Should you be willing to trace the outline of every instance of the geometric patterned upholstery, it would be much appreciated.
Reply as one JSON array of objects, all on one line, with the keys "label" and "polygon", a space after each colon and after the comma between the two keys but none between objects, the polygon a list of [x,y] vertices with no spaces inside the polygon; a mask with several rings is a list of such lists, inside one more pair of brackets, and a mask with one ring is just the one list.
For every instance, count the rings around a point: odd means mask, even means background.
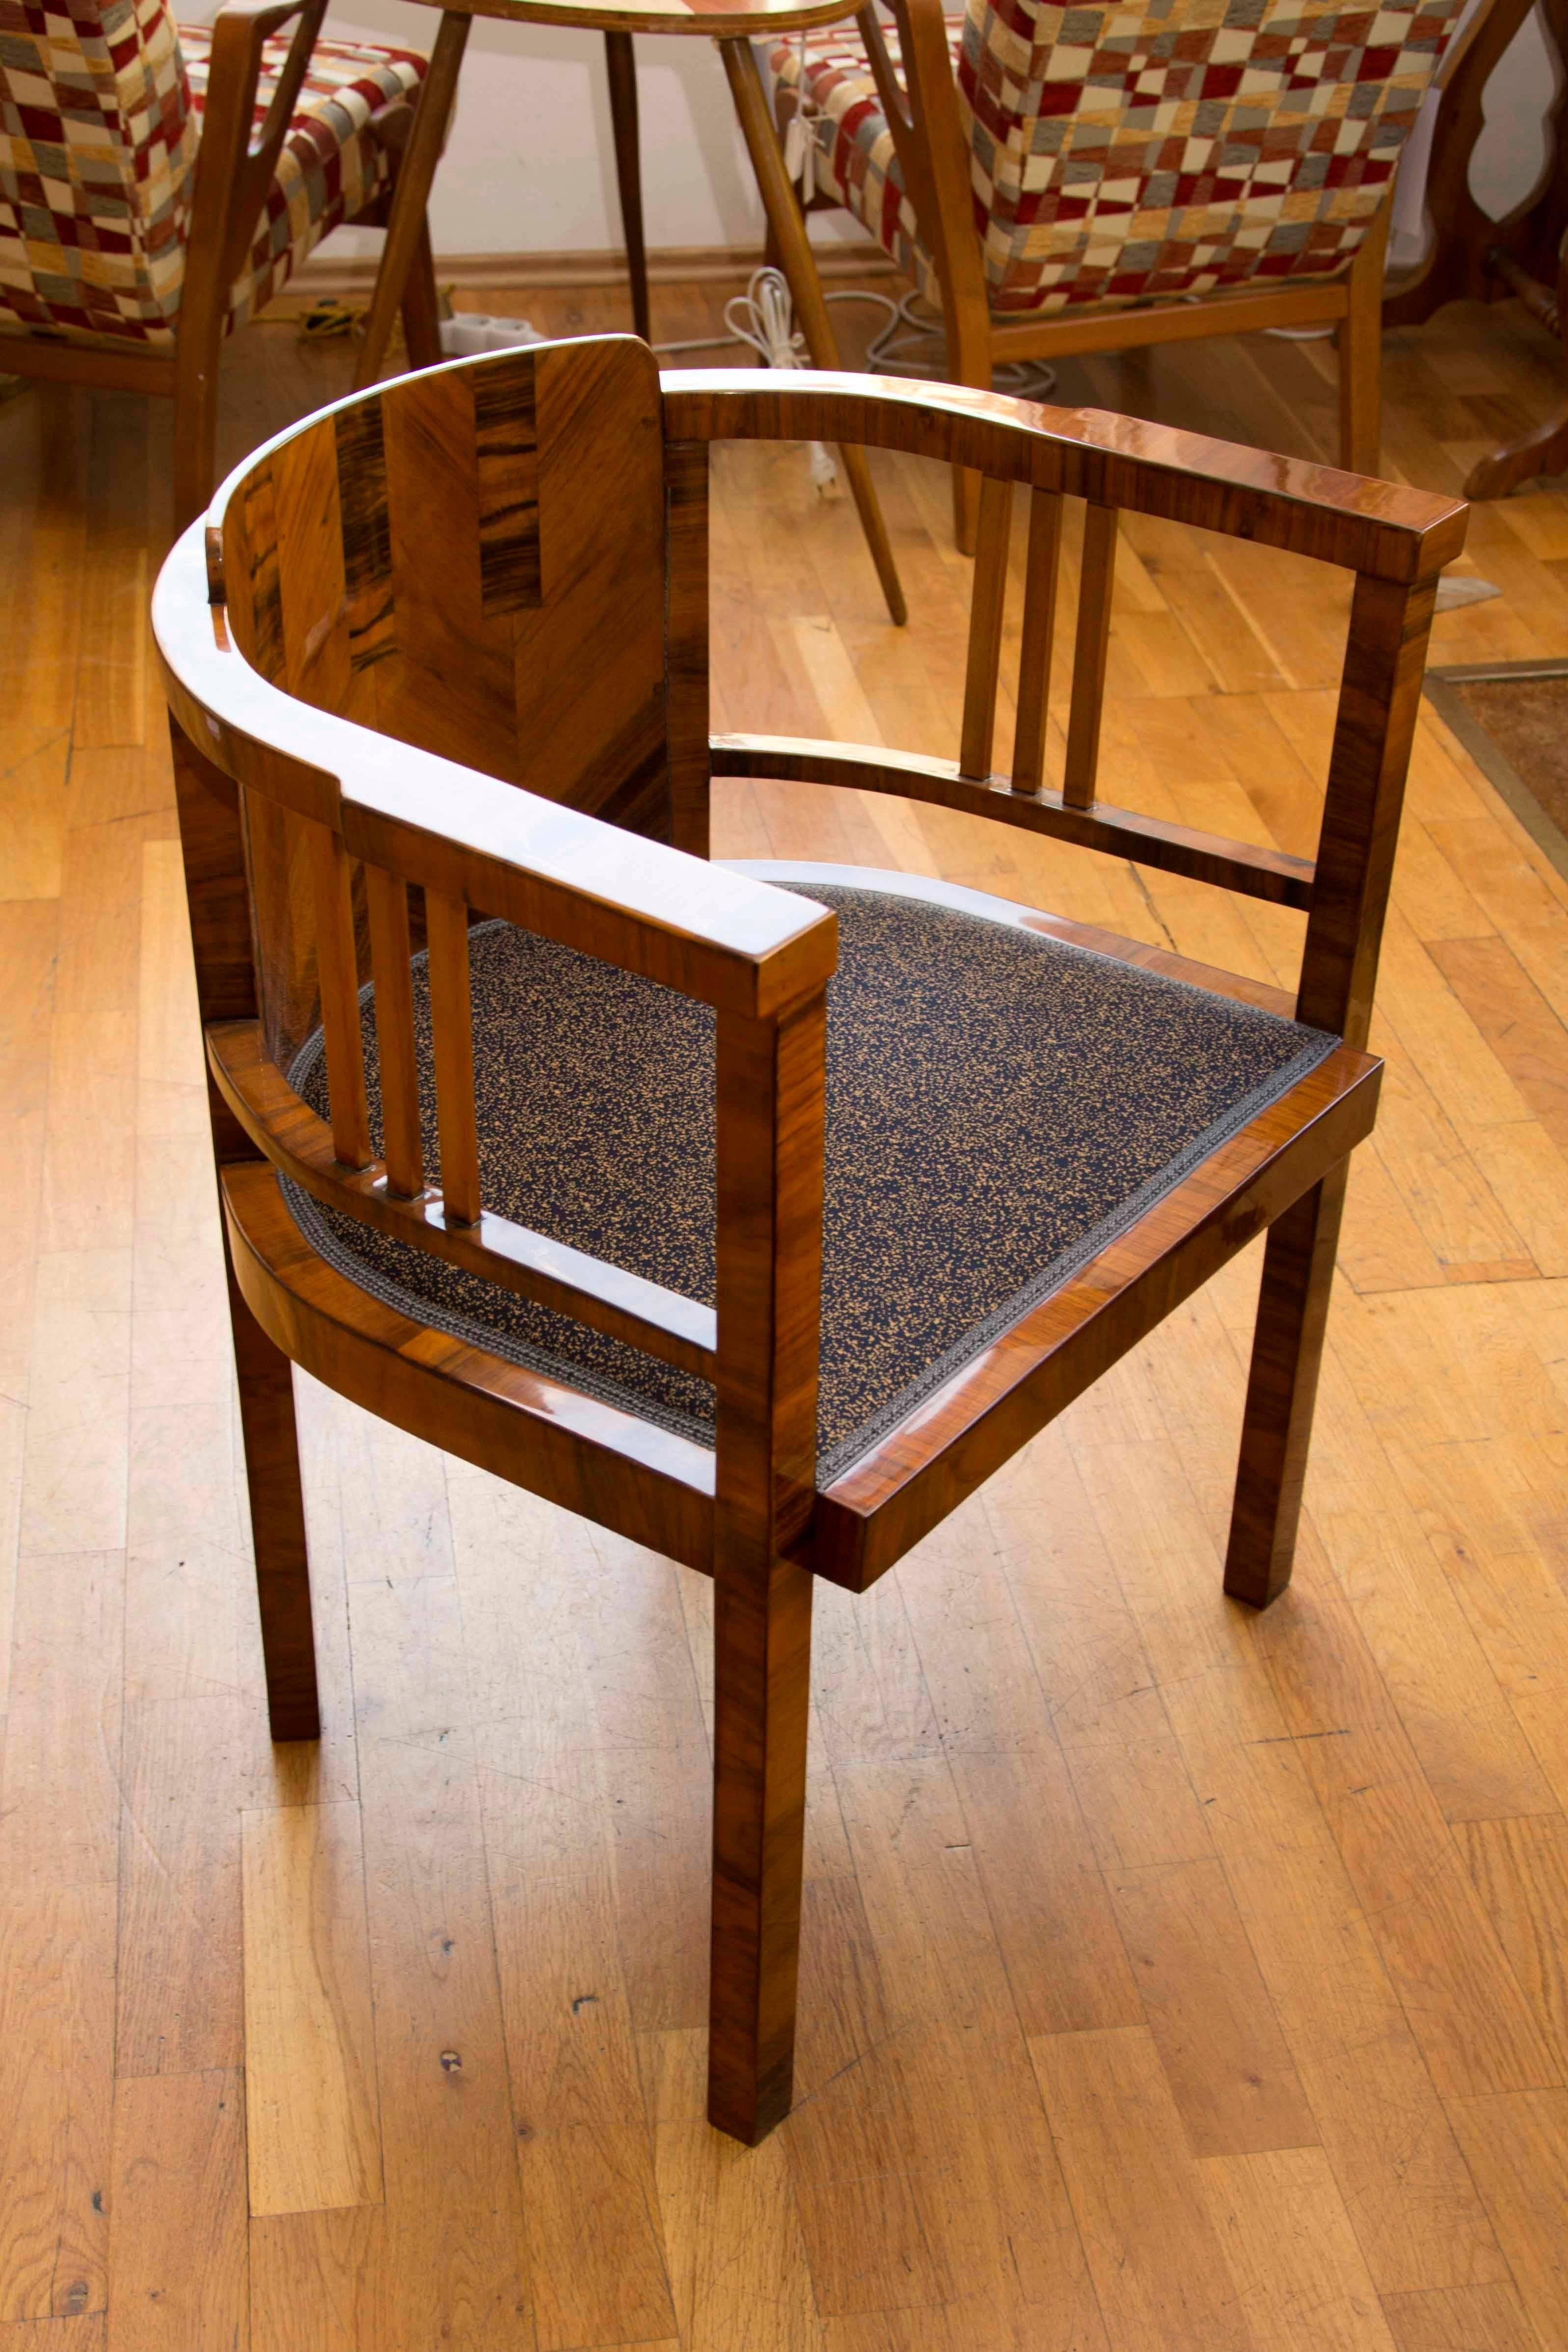
[{"label": "geometric patterned upholstery", "polygon": [[175,25],[162,0],[105,0],[105,5],[46,5],[39,0],[0,0],[0,328],[45,329],[75,340],[112,338],[166,343],[178,308],[198,130]]},{"label": "geometric patterned upholstery", "polygon": [[[1347,267],[1380,203],[1460,10],[1460,0],[1352,10],[1329,0],[1179,0],[1171,5],[1051,6],[1039,0],[970,0],[965,20],[950,26],[961,116],[969,142],[976,227],[994,313],[1050,313],[1089,302],[1109,307],[1268,280],[1334,274]],[[925,291],[935,290],[862,44],[851,26],[805,36],[805,98],[815,103],[819,184],[847,206]],[[774,45],[769,59],[776,81],[798,91],[803,81],[799,39]]]},{"label": "geometric patterned upholstery", "polygon": [[[206,27],[176,27],[165,0],[65,0],[60,9],[38,0],[0,0],[0,333],[41,332],[73,342],[132,341],[153,349],[172,349],[184,284],[185,247],[210,50]],[[391,161],[366,130],[372,113],[419,87],[427,61],[418,53],[365,42],[318,39],[247,265],[231,290],[226,329],[231,331],[260,310],[330,229],[363,213],[387,186]],[[267,44],[257,99],[258,129],[289,47],[289,29]]]},{"label": "geometric patterned upholstery", "polygon": [[[389,184],[393,158],[368,131],[370,118],[384,107],[419,89],[428,61],[423,53],[363,41],[318,37],[251,250],[248,266],[231,289],[226,330],[231,331],[264,308],[327,233],[372,208]],[[195,104],[205,103],[210,37],[205,28],[180,28]],[[286,34],[266,44],[257,97],[257,122],[259,127],[289,51]]]}]

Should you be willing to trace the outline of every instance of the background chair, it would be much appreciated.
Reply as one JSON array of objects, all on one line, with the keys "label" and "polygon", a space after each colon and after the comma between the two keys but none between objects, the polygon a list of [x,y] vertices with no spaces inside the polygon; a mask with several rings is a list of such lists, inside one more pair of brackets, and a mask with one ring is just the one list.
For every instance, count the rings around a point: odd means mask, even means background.
[{"label": "background chair", "polygon": [[[1101,4],[1072,10],[971,0],[966,16],[944,16],[941,0],[892,0],[890,30],[868,5],[847,26],[775,46],[770,56],[781,122],[804,103],[814,141],[815,204],[848,208],[942,314],[950,378],[986,388],[997,364],[1268,328],[1337,321],[1341,361],[1341,465],[1363,473],[1378,469],[1380,304],[1392,186],[1397,159],[1459,11],[1459,0],[1370,16],[1293,0],[1215,11],[1186,1],[1140,17]],[[954,483],[960,545],[973,551],[978,484]]]},{"label": "background chair", "polygon": [[[224,337],[260,311],[324,236],[345,221],[380,225],[427,61],[419,52],[318,37],[327,0],[228,0],[210,27],[179,27],[163,0],[115,0],[65,15],[26,0],[0,47],[0,372],[174,395],[175,510],[182,528],[210,496],[214,474],[218,355]],[[440,358],[437,300],[426,231],[401,306],[411,362],[418,366]],[[291,38],[271,37],[296,18]]]},{"label": "background chair", "polygon": [[[814,1577],[861,1591],[1247,1242],[1269,1228],[1225,1585],[1260,1607],[1289,1578],[1348,1155],[1372,1127],[1380,1066],[1363,1048],[1436,575],[1463,542],[1462,506],[1110,416],[864,378],[658,375],[646,345],[608,337],[503,353],[411,376],[329,410],[249,460],[170,557],[156,594],[222,1197],[273,1735],[312,1738],[319,1721],[290,1360],[395,1423],[714,1578],[716,1685],[710,2117],[753,2142],[790,2106]],[[959,757],[708,732],[708,445],[820,436],[915,452],[984,478]],[[1349,636],[1316,863],[1137,815],[1097,798],[1098,741],[1120,508],[1337,563],[1354,575]],[[1296,999],[974,891],[819,865],[731,869],[706,863],[710,774],[788,776],[933,801],[1303,911],[1307,932]],[[1008,773],[992,772],[1010,535],[1018,492],[1026,503],[1017,737]],[[1079,579],[1060,783],[1045,781],[1062,548]]]}]

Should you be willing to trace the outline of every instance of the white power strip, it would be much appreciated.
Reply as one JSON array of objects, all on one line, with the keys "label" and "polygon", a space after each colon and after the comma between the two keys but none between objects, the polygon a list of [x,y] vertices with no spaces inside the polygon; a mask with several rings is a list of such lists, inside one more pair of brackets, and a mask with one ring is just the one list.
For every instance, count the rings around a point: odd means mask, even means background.
[{"label": "white power strip", "polygon": [[474,313],[461,313],[441,321],[439,330],[442,352],[450,357],[541,343],[547,339],[527,320]]}]

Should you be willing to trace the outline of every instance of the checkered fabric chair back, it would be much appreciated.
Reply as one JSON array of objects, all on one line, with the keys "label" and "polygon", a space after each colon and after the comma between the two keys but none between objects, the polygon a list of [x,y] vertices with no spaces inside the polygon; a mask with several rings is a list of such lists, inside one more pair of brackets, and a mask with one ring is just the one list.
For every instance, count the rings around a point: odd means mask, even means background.
[{"label": "checkered fabric chair back", "polygon": [[960,100],[971,140],[976,215],[994,311],[1051,312],[1072,306],[1205,293],[1252,281],[1336,273],[1350,261],[1375,213],[1460,11],[1461,0],[1424,0],[1423,5],[1351,8],[1325,0],[1165,0],[1165,5],[1049,5],[1043,0],[970,0],[956,59]]},{"label": "checkered fabric chair back", "polygon": [[185,235],[199,130],[174,16],[161,0],[0,0],[0,332],[37,330],[171,347],[184,280]]}]

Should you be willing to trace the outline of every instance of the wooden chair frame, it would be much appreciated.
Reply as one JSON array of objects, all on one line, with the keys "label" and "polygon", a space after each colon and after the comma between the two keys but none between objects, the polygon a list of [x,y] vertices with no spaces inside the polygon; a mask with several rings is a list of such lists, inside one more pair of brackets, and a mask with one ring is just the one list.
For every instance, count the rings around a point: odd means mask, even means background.
[{"label": "wooden chair frame", "polygon": [[[328,0],[226,0],[213,22],[208,88],[195,173],[184,277],[173,353],[127,341],[122,349],[25,332],[0,338],[0,371],[104,390],[124,390],[172,397],[174,403],[174,498],[177,530],[203,510],[212,493],[216,466],[218,373],[230,288],[241,271],[257,229],[326,9]],[[422,227],[400,305],[411,364],[419,368],[440,361],[439,316],[427,227]],[[253,117],[266,41],[297,18],[285,67],[261,131],[252,138]],[[412,126],[414,101],[401,100],[381,110],[370,121],[373,136],[400,153]],[[390,186],[374,209],[360,216],[355,226],[384,226],[392,203]]]},{"label": "wooden chair frame", "polygon": [[[1235,1253],[1268,1228],[1225,1591],[1262,1607],[1289,1579],[1349,1150],[1371,1129],[1381,1066],[1363,1050],[1436,578],[1463,545],[1462,505],[1096,412],[1058,413],[986,394],[848,377],[714,373],[662,379],[669,578],[666,625],[668,848],[302,704],[247,663],[254,574],[233,521],[237,475],[169,558],[153,609],[168,696],[230,1281],[272,1727],[277,1738],[313,1738],[319,1722],[290,1361],[402,1427],[715,1579],[716,1726],[710,2116],[752,2143],[789,2110],[814,1576],[861,1591]],[[1303,911],[1307,929],[1297,998],[1025,908],[1015,920],[1300,1017],[1345,1041],[828,1487],[816,1492],[814,1464],[823,1172],[825,993],[837,951],[831,913],[706,858],[710,775],[797,777],[941,803]],[[708,732],[707,467],[714,441],[822,438],[907,452],[974,471],[984,482],[959,758],[917,760],[878,748]],[[467,975],[468,910],[480,909],[708,1003],[717,1013],[718,1280],[715,1311],[490,1216],[479,1183]],[[1344,567],[1355,576],[1349,636],[1315,862],[1144,818],[1098,800],[1096,768],[1119,509],[1178,520]],[[715,1452],[395,1312],[310,1248],[283,1202],[274,1169],[330,1202],[715,1381]],[[267,807],[301,829],[331,1089],[330,1124],[291,1091],[268,1043],[267,952],[255,930],[246,835]],[[1049,657],[1064,499],[1087,503],[1066,763],[1058,786],[1044,782]],[[429,1190],[421,1167],[408,961],[410,884],[424,889],[445,1196]],[[992,772],[1009,530],[1019,487],[1029,510],[1017,742],[1009,773]],[[384,1161],[373,1159],[361,1048],[353,871],[363,865],[386,1138]]]},{"label": "wooden chair frame", "polygon": [[[972,161],[958,96],[942,0],[888,0],[899,33],[902,81],[889,57],[875,5],[865,5],[856,16],[925,251],[931,256],[941,297],[949,376],[957,383],[989,389],[995,367],[1019,360],[1047,360],[1275,328],[1335,324],[1340,355],[1340,464],[1347,470],[1373,475],[1379,465],[1381,432],[1380,349],[1383,281],[1393,197],[1392,184],[1348,268],[1336,277],[1270,281],[1189,301],[1153,301],[1125,309],[1084,308],[1051,316],[999,317],[993,313],[973,215]],[[953,478],[955,530],[962,551],[973,553],[979,480],[962,473]],[[795,109],[796,94],[781,87],[777,100],[782,127]],[[837,208],[824,197],[811,208]]]}]

